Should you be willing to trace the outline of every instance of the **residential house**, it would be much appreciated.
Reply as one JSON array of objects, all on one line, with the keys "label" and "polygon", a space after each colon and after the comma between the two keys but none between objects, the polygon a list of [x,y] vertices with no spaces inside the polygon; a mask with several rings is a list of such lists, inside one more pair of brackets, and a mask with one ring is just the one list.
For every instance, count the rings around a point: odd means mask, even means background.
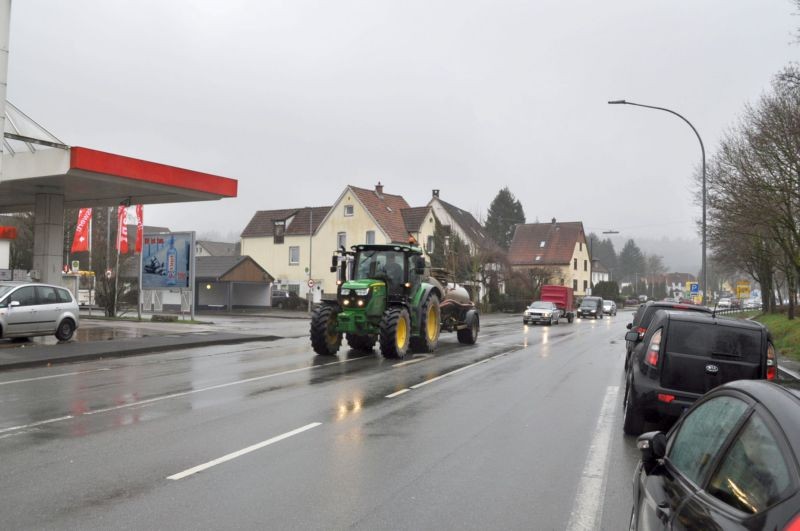
[{"label": "residential house", "polygon": [[[379,182],[372,190],[348,185],[336,201],[315,231],[313,240],[314,258],[312,273],[317,282],[314,288],[324,291],[335,292],[335,273],[330,273],[331,257],[334,250],[344,247],[349,250],[351,246],[361,243],[374,244],[408,243],[411,238],[421,245],[431,240],[436,226],[436,219],[430,206],[411,208],[402,196],[384,192],[384,186]],[[325,257],[317,260],[316,256]]]},{"label": "residential house", "polygon": [[[487,235],[483,227],[471,213],[441,199],[439,189],[433,189],[431,199],[428,204],[440,224],[450,230],[469,246],[471,255],[481,257],[485,275],[488,271],[498,271],[499,292],[504,292],[502,276],[497,258],[506,253]],[[479,277],[470,283],[477,290],[478,300],[482,300],[485,295],[486,287]],[[428,252],[432,251],[433,236],[427,244]]]},{"label": "residential house", "polygon": [[591,264],[591,285],[593,286],[600,282],[607,282],[611,280],[611,276],[609,270],[600,262],[594,259]]},{"label": "residential house", "polygon": [[362,243],[374,244],[407,243],[410,237],[421,243],[429,241],[436,227],[436,219],[430,206],[411,208],[402,196],[385,193],[383,185],[378,183],[373,190],[348,185],[331,207],[324,207],[258,211],[242,233],[241,245],[242,253],[252,256],[260,265],[274,276],[276,286],[306,296],[309,289],[309,280],[313,280],[313,296],[317,301],[324,291],[335,292],[335,274],[330,272],[331,260],[334,251],[342,247],[349,250],[351,246]]},{"label": "residential house", "polygon": [[212,256],[240,256],[240,243],[219,242],[215,242],[204,240],[196,240],[195,245],[195,257]]},{"label": "residential house", "polygon": [[[310,278],[308,269],[310,253],[314,248],[312,244],[312,232],[317,228],[330,210],[331,206],[257,211],[241,234],[241,254],[250,256],[275,279],[273,288],[290,291],[302,296],[308,291],[307,283]],[[330,261],[326,257],[326,265]]]},{"label": "residential house", "polygon": [[571,286],[576,296],[585,296],[590,288],[591,266],[586,237],[582,222],[558,222],[554,217],[550,223],[517,224],[509,250],[508,259],[513,271],[546,276],[542,283],[547,283]]}]

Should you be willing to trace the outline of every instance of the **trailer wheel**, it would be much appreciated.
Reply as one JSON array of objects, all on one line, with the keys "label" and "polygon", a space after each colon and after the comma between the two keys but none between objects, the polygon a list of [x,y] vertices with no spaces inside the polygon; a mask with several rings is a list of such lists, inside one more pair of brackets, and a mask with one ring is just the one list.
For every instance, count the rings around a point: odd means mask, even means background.
[{"label": "trailer wheel", "polygon": [[312,314],[310,330],[310,336],[313,350],[320,355],[336,355],[340,347],[342,338],[342,334],[337,331],[337,322],[338,310],[331,306],[323,305],[314,310]]},{"label": "trailer wheel", "polygon": [[376,336],[367,334],[361,335],[348,333],[346,336],[348,343],[351,349],[362,351],[372,351],[377,340]]},{"label": "trailer wheel", "polygon": [[417,337],[412,337],[410,343],[412,351],[428,353],[437,349],[441,326],[440,309],[439,299],[435,294],[431,294],[426,301],[421,309],[420,318],[420,335]]},{"label": "trailer wheel", "polygon": [[384,311],[380,325],[380,346],[382,355],[387,358],[401,358],[405,356],[408,350],[411,330],[411,323],[409,314],[407,309],[403,307],[398,306],[391,307]]},{"label": "trailer wheel", "polygon": [[480,327],[478,313],[467,314],[467,327],[457,331],[457,337],[459,342],[463,344],[472,344],[476,343]]},{"label": "trailer wheel", "polygon": [[573,322],[574,318],[573,314],[568,314],[567,319],[570,324]]}]

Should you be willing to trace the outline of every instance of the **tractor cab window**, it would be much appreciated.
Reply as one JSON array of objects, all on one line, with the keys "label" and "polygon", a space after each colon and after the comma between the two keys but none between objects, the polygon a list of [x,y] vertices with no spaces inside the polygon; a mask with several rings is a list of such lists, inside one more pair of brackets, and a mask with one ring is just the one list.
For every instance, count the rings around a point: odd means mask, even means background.
[{"label": "tractor cab window", "polygon": [[391,286],[398,286],[402,285],[404,276],[404,253],[393,251],[368,250],[360,252],[357,258],[356,272],[355,279],[386,279]]}]

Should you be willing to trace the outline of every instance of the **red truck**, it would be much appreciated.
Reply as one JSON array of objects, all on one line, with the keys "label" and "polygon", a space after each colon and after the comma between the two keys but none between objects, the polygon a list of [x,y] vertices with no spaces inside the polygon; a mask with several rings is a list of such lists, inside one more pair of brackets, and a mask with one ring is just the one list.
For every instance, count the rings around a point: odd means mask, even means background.
[{"label": "red truck", "polygon": [[541,287],[540,300],[554,303],[562,312],[562,317],[566,317],[569,323],[572,323],[575,317],[573,303],[573,293],[572,289],[566,286],[556,285],[544,285]]}]

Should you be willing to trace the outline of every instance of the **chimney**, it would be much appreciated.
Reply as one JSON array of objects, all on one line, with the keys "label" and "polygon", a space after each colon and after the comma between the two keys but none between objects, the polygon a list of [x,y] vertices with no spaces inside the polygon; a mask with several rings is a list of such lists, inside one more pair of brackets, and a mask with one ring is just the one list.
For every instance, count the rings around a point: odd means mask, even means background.
[{"label": "chimney", "polygon": [[554,226],[556,223],[556,219],[554,216],[551,221]]},{"label": "chimney", "polygon": [[380,181],[375,186],[375,191],[378,196],[378,197],[382,197],[383,191],[383,186]]},{"label": "chimney", "polygon": [[438,189],[433,189],[432,192],[432,197],[435,198],[439,198],[440,190]]}]

